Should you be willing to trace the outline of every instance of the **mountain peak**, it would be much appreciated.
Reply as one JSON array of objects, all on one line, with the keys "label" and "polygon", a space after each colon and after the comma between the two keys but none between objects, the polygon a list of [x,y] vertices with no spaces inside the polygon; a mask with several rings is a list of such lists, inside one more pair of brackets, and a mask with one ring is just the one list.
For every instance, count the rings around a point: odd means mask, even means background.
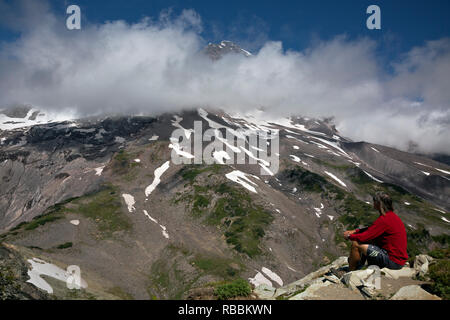
[{"label": "mountain peak", "polygon": [[207,47],[205,49],[206,53],[211,59],[216,60],[220,59],[224,54],[234,53],[241,54],[242,54],[247,57],[251,56],[252,54],[246,50],[243,49],[232,41],[224,40],[223,40],[218,44],[209,43]]}]

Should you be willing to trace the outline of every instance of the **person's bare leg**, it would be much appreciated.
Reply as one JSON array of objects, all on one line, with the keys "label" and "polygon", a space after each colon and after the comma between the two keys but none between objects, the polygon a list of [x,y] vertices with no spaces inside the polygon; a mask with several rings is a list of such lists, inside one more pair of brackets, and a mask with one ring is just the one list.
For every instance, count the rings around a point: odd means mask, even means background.
[{"label": "person's bare leg", "polygon": [[359,243],[356,241],[352,241],[352,247],[351,245],[350,255],[348,259],[349,266],[349,270],[352,271],[356,270],[358,263],[360,260],[361,259],[359,247]]}]

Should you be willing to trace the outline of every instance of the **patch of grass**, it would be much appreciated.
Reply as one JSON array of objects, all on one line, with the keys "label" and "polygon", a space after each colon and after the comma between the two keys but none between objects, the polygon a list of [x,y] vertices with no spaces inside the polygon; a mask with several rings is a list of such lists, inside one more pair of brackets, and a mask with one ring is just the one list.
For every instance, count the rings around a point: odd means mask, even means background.
[{"label": "patch of grass", "polygon": [[111,164],[111,168],[114,174],[119,175],[127,175],[126,179],[133,179],[137,173],[130,171],[134,168],[141,165],[133,160],[140,155],[137,153],[130,153],[123,149],[122,148],[113,158]]},{"label": "patch of grass", "polygon": [[432,241],[432,238],[428,230],[422,224],[418,224],[416,228],[417,229],[413,229],[408,227],[406,228],[407,232],[407,252],[410,259],[414,259],[416,255],[423,253],[428,251],[429,246]]},{"label": "patch of grass", "polygon": [[220,225],[224,232],[227,243],[233,245],[236,251],[247,254],[250,258],[262,253],[259,247],[260,239],[264,237],[265,233],[264,229],[273,221],[272,215],[261,207],[253,202],[247,192],[240,190],[225,183],[222,183],[215,187],[215,193],[220,196],[209,216],[207,222],[214,225]]},{"label": "patch of grass", "polygon": [[71,242],[67,242],[62,244],[61,244],[56,247],[58,249],[64,249],[69,248],[73,246],[73,243]]},{"label": "patch of grass", "polygon": [[179,247],[171,246],[163,253],[164,255],[152,264],[151,271],[149,277],[150,282],[147,288],[147,292],[151,298],[173,299],[178,300],[182,298],[184,293],[190,290],[192,286],[200,277],[202,273],[183,270],[180,264],[186,263],[186,256],[181,252]]},{"label": "patch of grass", "polygon": [[312,161],[316,162],[317,164],[321,165],[338,170],[346,170],[352,168],[353,168],[353,166],[348,164],[342,164],[340,165],[334,164],[318,158],[312,158]]},{"label": "patch of grass", "polygon": [[240,274],[242,267],[239,263],[231,259],[223,258],[212,256],[200,255],[196,255],[190,262],[204,273],[214,275],[219,277],[223,279],[231,279]]},{"label": "patch of grass", "polygon": [[110,185],[105,185],[100,191],[80,198],[73,202],[76,207],[68,209],[71,212],[80,214],[93,220],[97,225],[99,230],[102,234],[103,237],[110,237],[114,232],[130,230],[132,226],[130,221],[127,216],[123,214],[121,209],[122,205],[117,187]]},{"label": "patch of grass", "polygon": [[434,262],[434,261],[430,264],[429,271],[428,275],[432,282],[430,286],[430,290],[435,294],[441,297],[446,300],[450,300],[450,259],[441,260]]},{"label": "patch of grass", "polygon": [[[254,203],[247,191],[237,187],[231,186],[228,183],[215,180],[210,176],[220,171],[221,167],[217,165],[207,166],[208,167],[194,166],[188,166],[182,169],[179,174],[189,182],[185,187],[189,188],[190,190],[178,195],[173,202],[177,203],[181,201],[187,202],[187,206],[190,206],[192,214],[197,218],[201,218],[204,223],[217,226],[221,229],[225,236],[227,243],[233,246],[236,251],[246,254],[250,257],[254,257],[262,252],[259,247],[261,239],[265,234],[265,228],[272,222],[273,218],[269,212],[265,211],[263,207]],[[216,181],[204,186],[195,184],[199,174],[209,172],[208,181]]]},{"label": "patch of grass", "polygon": [[241,279],[237,279],[232,282],[221,285],[215,288],[215,293],[219,300],[225,300],[237,297],[248,297],[251,293],[251,287],[249,283],[245,280]]},{"label": "patch of grass", "polygon": [[325,191],[324,186],[328,183],[326,179],[319,175],[310,171],[304,169],[298,166],[293,169],[287,169],[282,172],[282,175],[286,178],[291,182],[296,184],[301,190],[312,192],[320,193]]},{"label": "patch of grass", "polygon": [[27,230],[31,230],[36,229],[36,228],[49,222],[53,222],[54,221],[62,218],[62,216],[50,214],[49,215],[45,215],[39,216],[35,218],[29,223],[25,225],[24,229]]},{"label": "patch of grass", "polygon": [[432,257],[436,259],[449,259],[450,257],[450,249],[448,248],[438,248],[429,252],[428,254]]},{"label": "patch of grass", "polygon": [[57,204],[48,208],[43,214],[35,217],[29,222],[23,222],[14,228],[13,230],[18,230],[23,227],[26,230],[33,230],[47,223],[55,221],[64,217],[65,207],[63,205],[72,199],[70,199],[62,203]]},{"label": "patch of grass", "polygon": [[10,299],[14,298],[8,294],[8,290],[11,290],[11,288],[18,290],[19,289],[19,285],[15,283],[16,279],[15,275],[10,266],[2,265],[0,265],[0,300]]},{"label": "patch of grass", "polygon": [[130,294],[126,292],[121,288],[117,286],[110,288],[106,291],[106,292],[111,294],[121,299],[122,300],[134,300],[134,297]]},{"label": "patch of grass", "polygon": [[200,165],[194,164],[196,165],[188,165],[183,167],[178,173],[183,179],[188,181],[192,184],[194,182],[197,176],[204,172],[211,171],[213,172],[211,173],[219,173],[222,169],[221,165],[215,164],[207,166]]}]

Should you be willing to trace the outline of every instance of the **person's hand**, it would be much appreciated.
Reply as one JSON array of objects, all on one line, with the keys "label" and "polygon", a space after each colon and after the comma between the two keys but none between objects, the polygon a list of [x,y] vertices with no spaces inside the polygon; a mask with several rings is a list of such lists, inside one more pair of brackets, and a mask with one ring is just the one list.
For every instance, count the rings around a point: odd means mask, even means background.
[{"label": "person's hand", "polygon": [[355,233],[355,230],[348,230],[350,231],[345,231],[344,234],[344,238],[347,239],[348,239],[348,238],[351,234]]}]

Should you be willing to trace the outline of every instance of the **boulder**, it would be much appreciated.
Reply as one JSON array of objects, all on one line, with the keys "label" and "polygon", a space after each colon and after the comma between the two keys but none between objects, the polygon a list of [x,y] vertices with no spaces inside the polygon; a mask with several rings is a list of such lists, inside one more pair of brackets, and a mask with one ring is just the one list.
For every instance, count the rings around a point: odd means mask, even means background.
[{"label": "boulder", "polygon": [[429,263],[434,259],[428,255],[422,254],[415,257],[414,265],[414,269],[417,273],[420,276],[424,276],[428,271]]},{"label": "boulder", "polygon": [[368,269],[364,270],[352,271],[347,273],[343,276],[342,280],[348,287],[354,291],[359,291],[357,287],[361,286],[365,286],[367,285],[365,281],[374,271],[373,269]]},{"label": "boulder", "polygon": [[276,289],[273,287],[266,284],[262,284],[258,286],[253,290],[253,293],[258,296],[259,300],[260,299],[268,300],[273,299]]},{"label": "boulder", "polygon": [[389,300],[440,300],[442,299],[438,297],[429,293],[417,285],[411,285],[403,287]]},{"label": "boulder", "polygon": [[306,290],[288,299],[291,300],[307,300],[311,298],[319,298],[317,291],[332,284],[332,283],[328,281],[324,281],[324,278],[319,278],[309,286],[306,289]]},{"label": "boulder", "polygon": [[330,264],[319,269],[307,275],[303,278],[299,280],[288,285],[282,287],[276,290],[276,292],[274,296],[275,298],[281,295],[287,294],[291,294],[299,290],[307,285],[312,284],[317,278],[321,277],[326,274],[329,273],[331,268],[339,268],[343,266],[348,263],[347,257],[343,256],[334,261]]},{"label": "boulder", "polygon": [[416,270],[412,268],[407,267],[403,267],[403,268],[398,270],[394,270],[386,268],[381,269],[381,272],[388,278],[397,279],[400,277],[412,277],[416,274]]}]

